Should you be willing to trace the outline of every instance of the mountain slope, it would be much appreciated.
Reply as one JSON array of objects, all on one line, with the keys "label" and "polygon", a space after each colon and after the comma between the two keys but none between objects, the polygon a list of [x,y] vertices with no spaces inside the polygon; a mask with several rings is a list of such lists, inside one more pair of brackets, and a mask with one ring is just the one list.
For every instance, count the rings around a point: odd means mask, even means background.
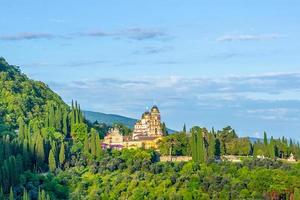
[{"label": "mountain slope", "polygon": [[133,128],[133,127],[137,120],[131,118],[118,115],[112,114],[107,114],[99,112],[87,111],[83,111],[84,115],[86,119],[92,122],[98,121],[100,123],[104,123],[110,125],[114,124],[115,123],[121,123],[129,127],[129,128]]},{"label": "mountain slope", "polygon": [[0,57],[0,118],[7,124],[16,127],[18,118],[20,117],[27,121],[30,119],[36,119],[38,120],[45,116],[46,106],[49,103],[53,103],[59,105],[65,106],[67,109],[67,105],[63,101],[60,96],[53,92],[47,85],[42,82],[29,79],[26,75],[21,73],[21,72],[17,66],[10,65],[6,62],[4,58]]}]

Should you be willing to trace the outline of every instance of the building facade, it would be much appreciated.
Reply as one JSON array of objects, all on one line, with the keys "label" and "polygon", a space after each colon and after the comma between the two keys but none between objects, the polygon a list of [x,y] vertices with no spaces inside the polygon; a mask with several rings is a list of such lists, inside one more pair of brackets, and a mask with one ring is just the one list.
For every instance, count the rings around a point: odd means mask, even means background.
[{"label": "building facade", "polygon": [[163,134],[161,126],[161,119],[159,110],[157,106],[153,106],[150,111],[148,111],[144,112],[140,120],[138,120],[134,127],[133,134],[133,138],[136,139],[140,137],[149,136],[150,137],[162,136]]},{"label": "building facade", "polygon": [[144,112],[140,120],[137,121],[134,127],[133,134],[130,136],[122,136],[117,128],[112,128],[105,137],[101,147],[106,148],[112,148],[116,149],[129,148],[143,148],[148,149],[152,148],[156,149],[158,147],[158,143],[162,138],[163,134],[161,126],[161,119],[159,110],[157,106],[153,106],[150,111]]}]

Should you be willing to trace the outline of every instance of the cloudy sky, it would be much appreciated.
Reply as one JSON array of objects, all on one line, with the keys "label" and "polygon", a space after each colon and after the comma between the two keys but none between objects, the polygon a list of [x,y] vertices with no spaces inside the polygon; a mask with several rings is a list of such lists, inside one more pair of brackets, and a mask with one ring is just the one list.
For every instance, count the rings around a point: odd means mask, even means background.
[{"label": "cloudy sky", "polygon": [[185,122],[189,128],[193,125],[220,128],[230,125],[236,129],[241,136],[261,136],[264,130],[277,137],[283,135],[300,139],[300,36],[300,1],[296,0],[244,0],[208,1],[156,0],[148,1],[118,0],[102,1],[96,0],[79,1],[16,1],[2,0],[0,16],[0,53],[9,63],[17,65],[32,78],[46,82],[51,88],[60,94],[67,103],[76,98],[86,110],[118,114],[136,118],[148,107],[157,104],[162,112],[162,118],[170,128],[181,129]]}]

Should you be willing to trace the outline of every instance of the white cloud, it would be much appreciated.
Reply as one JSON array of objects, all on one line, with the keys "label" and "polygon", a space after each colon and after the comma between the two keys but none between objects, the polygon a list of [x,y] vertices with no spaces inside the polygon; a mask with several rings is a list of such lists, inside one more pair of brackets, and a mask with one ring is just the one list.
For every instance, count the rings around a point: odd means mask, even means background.
[{"label": "white cloud", "polygon": [[[102,78],[95,80],[84,80],[68,83],[70,84],[58,84],[48,83],[68,102],[72,99],[77,99],[82,105],[84,109],[110,113],[115,113],[134,117],[138,117],[145,107],[153,104],[157,104],[163,112],[163,118],[170,121],[174,120],[170,127],[181,126],[185,121],[191,125],[205,125],[209,127],[213,126],[221,128],[227,125],[231,125],[241,131],[245,135],[251,134],[257,130],[262,131],[266,130],[275,131],[280,135],[279,131],[296,128],[300,121],[300,82],[299,73],[273,74],[241,76],[235,76],[219,78],[187,78],[178,76],[160,77],[144,77],[123,79],[115,78]],[[244,130],[245,126],[249,129]]]},{"label": "white cloud", "polygon": [[52,39],[59,36],[49,33],[43,33],[27,32],[23,32],[25,33],[21,33],[9,35],[4,35],[0,36],[0,40],[14,41],[23,40],[27,40],[44,39]]},{"label": "white cloud", "polygon": [[231,34],[222,36],[218,38],[217,39],[218,42],[225,42],[242,41],[259,41],[270,40],[277,39],[282,37],[282,35],[275,33],[271,34],[259,34],[255,35],[251,34]]}]

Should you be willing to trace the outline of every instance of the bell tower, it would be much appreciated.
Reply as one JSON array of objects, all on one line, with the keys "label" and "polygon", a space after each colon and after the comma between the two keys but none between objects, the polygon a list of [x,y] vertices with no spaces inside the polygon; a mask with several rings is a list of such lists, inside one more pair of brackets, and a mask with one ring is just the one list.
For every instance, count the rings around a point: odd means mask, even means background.
[{"label": "bell tower", "polygon": [[151,108],[150,117],[151,115],[150,120],[150,131],[149,135],[153,136],[157,136],[162,135],[161,122],[160,112],[157,106],[154,106]]}]

